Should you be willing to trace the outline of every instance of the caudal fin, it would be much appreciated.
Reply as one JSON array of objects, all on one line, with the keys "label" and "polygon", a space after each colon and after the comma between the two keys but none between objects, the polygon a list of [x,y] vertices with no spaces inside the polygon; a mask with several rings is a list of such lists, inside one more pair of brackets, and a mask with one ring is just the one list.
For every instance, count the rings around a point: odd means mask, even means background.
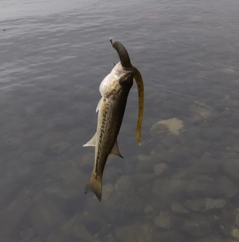
[{"label": "caudal fin", "polygon": [[99,202],[101,201],[102,189],[102,177],[98,176],[95,176],[95,175],[93,172],[86,186],[85,190],[85,194],[91,191],[95,194],[99,201]]}]

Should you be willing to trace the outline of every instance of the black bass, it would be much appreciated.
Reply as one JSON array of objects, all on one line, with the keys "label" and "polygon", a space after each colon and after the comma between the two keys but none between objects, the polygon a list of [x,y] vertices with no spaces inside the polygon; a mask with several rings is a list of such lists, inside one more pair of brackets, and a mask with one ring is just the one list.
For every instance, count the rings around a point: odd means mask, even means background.
[{"label": "black bass", "polygon": [[95,151],[94,168],[88,183],[85,189],[85,193],[91,191],[95,193],[99,201],[101,201],[102,189],[102,180],[104,168],[109,154],[113,154],[122,157],[118,148],[117,137],[120,129],[124,114],[127,101],[128,94],[133,84],[133,79],[135,79],[138,87],[139,106],[136,136],[139,145],[141,141],[141,129],[143,116],[144,102],[144,89],[142,77],[140,73],[136,67],[132,66],[128,53],[124,46],[119,42],[113,43],[111,40],[112,45],[116,50],[119,56],[120,61],[104,79],[101,83],[99,89],[102,97],[97,106],[96,111],[98,111],[98,120],[96,133],[91,140],[83,146],[95,146]]}]

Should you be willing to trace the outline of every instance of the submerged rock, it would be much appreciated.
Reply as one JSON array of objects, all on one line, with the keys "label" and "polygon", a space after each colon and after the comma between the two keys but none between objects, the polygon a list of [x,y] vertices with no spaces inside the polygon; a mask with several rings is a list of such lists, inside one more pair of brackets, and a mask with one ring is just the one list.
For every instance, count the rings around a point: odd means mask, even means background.
[{"label": "submerged rock", "polygon": [[139,154],[137,158],[139,160],[137,161],[141,163],[145,163],[149,162],[150,164],[153,163],[157,163],[158,161],[158,159],[157,154],[156,156],[154,152],[152,152],[148,155],[149,154]]},{"label": "submerged rock", "polygon": [[234,146],[230,146],[226,148],[226,152],[228,152],[237,153],[238,155],[239,151],[239,146],[237,145],[232,145]]},{"label": "submerged rock", "polygon": [[165,214],[163,214],[154,218],[154,224],[160,228],[163,229],[168,229],[166,230],[173,228],[175,222],[173,216]]},{"label": "submerged rock", "polygon": [[145,242],[150,242],[152,241],[151,236],[151,228],[149,225],[143,224],[141,225],[127,225],[116,229],[115,232],[116,237],[122,242],[130,241]]},{"label": "submerged rock", "polygon": [[220,160],[214,159],[213,159],[211,155],[207,153],[204,153],[202,157],[192,166],[191,171],[195,173],[207,174],[209,175],[214,174],[212,175],[220,174],[223,170],[223,166]]},{"label": "submerged rock", "polygon": [[154,169],[154,174],[158,176],[162,176],[163,175],[167,172],[168,168],[168,166],[164,163],[159,163],[161,164],[156,164],[153,169]]},{"label": "submerged rock", "polygon": [[75,241],[86,241],[84,242],[96,241],[96,238],[89,233],[89,232],[83,224],[84,219],[84,215],[82,214],[77,214],[65,223],[58,228],[55,233],[50,234],[48,237],[47,242],[56,242]]},{"label": "submerged rock", "polygon": [[207,211],[211,210],[224,208],[226,204],[226,201],[223,199],[218,199],[206,198],[205,201],[205,211]]},{"label": "submerged rock", "polygon": [[194,200],[187,200],[183,203],[186,208],[195,212],[202,212],[216,209],[220,209],[224,207],[225,207],[226,201],[222,199],[221,199],[203,198],[202,199]]},{"label": "submerged rock", "polygon": [[212,107],[204,103],[198,101],[194,101],[194,102],[189,108],[189,112],[190,110],[193,114],[198,116],[204,119],[209,120],[213,120],[217,118],[219,114],[216,110]]},{"label": "submerged rock", "polygon": [[205,202],[201,199],[199,200],[187,200],[183,203],[184,207],[185,207],[190,210],[195,212],[204,211],[205,207]]},{"label": "submerged rock", "polygon": [[160,138],[160,143],[166,150],[171,152],[172,151],[177,148],[180,147],[180,149],[182,149],[182,145],[180,136],[178,135],[174,135],[170,133],[171,134],[169,134],[165,136],[161,139]]},{"label": "submerged rock", "polygon": [[[138,185],[137,188],[137,195],[142,199],[145,201],[149,201],[151,203],[149,198],[150,198],[152,194],[151,191],[153,183],[155,179],[155,175],[153,174],[140,174],[138,175],[134,175],[135,179],[136,180]],[[139,176],[142,175],[142,178]]]},{"label": "submerged rock", "polygon": [[158,233],[158,230],[157,232],[157,239],[151,241],[167,242],[181,242],[186,241],[182,238],[184,237],[179,233],[174,231],[168,230],[170,231],[165,231],[161,233]]},{"label": "submerged rock", "polygon": [[33,178],[36,171],[35,169],[34,171],[34,166],[25,165],[21,164],[15,164],[14,170],[13,168],[12,171],[12,176],[17,180],[15,181],[19,184],[23,183],[22,184],[26,183],[24,184],[30,183]]},{"label": "submerged rock", "polygon": [[144,210],[146,216],[150,218],[153,216],[154,216],[155,212],[156,212],[154,208],[150,205],[149,204],[147,205],[146,206]]},{"label": "submerged rock", "polygon": [[[44,242],[46,240],[43,240],[38,237],[35,237],[31,239],[30,242]],[[21,241],[24,242],[26,241]],[[60,241],[59,240],[59,242],[60,242]]]},{"label": "submerged rock", "polygon": [[28,228],[20,232],[21,238],[22,236],[23,241],[30,241],[35,235],[35,230],[32,228]]},{"label": "submerged rock", "polygon": [[154,137],[160,137],[160,136],[165,134],[169,132],[174,135],[179,135],[180,131],[183,127],[183,121],[176,118],[171,118],[173,119],[162,120],[155,124],[151,127],[150,132],[153,138]]},{"label": "submerged rock", "polygon": [[107,201],[104,201],[104,205],[103,205],[106,211],[110,211],[107,215],[111,221],[125,219],[126,214],[134,214],[141,213],[143,212],[146,205],[144,201],[134,192],[130,192],[122,191],[124,192],[116,191],[114,195],[110,197]]},{"label": "submerged rock", "polygon": [[47,134],[41,138],[40,142],[42,146],[43,147],[48,149],[53,146],[57,143],[61,141],[64,141],[65,140],[65,136],[64,133],[60,132],[52,132]]},{"label": "submerged rock", "polygon": [[234,228],[231,233],[232,236],[237,240],[239,240],[239,230],[236,228]]},{"label": "submerged rock", "polygon": [[60,154],[64,152],[71,146],[70,143],[69,143],[65,141],[59,141],[61,142],[56,143],[52,146],[52,150],[57,153]]},{"label": "submerged rock", "polygon": [[225,67],[221,69],[222,72],[226,74],[235,74],[236,72],[235,67],[233,66],[227,66],[229,67]]},{"label": "submerged rock", "polygon": [[[1,241],[13,241],[15,240],[11,237],[15,235],[18,230],[18,228],[21,223],[24,219],[29,210],[30,205],[31,207],[31,202],[30,197],[26,197],[28,196],[22,192],[21,192],[17,198],[7,206],[1,210],[0,214],[1,220],[1,226],[0,230],[1,234]],[[6,236],[7,240],[4,239]]]},{"label": "submerged rock", "polygon": [[136,191],[136,187],[135,180],[131,177],[133,176],[129,176],[126,175],[122,176],[117,180],[115,184],[115,188],[117,192],[123,192],[121,191],[128,193],[132,193],[130,192],[134,193]]},{"label": "submerged rock", "polygon": [[217,186],[216,190],[218,195],[220,196],[224,196],[228,198],[233,197],[239,192],[238,187],[230,180],[226,177],[219,177],[217,180]]},{"label": "submerged rock", "polygon": [[150,156],[154,156],[157,160],[157,164],[159,162],[163,162],[165,163],[167,161],[168,157],[168,153],[169,153],[167,149],[161,145],[158,145],[158,147],[157,145],[153,151],[152,150],[150,154],[152,155]]},{"label": "submerged rock", "polygon": [[51,183],[45,188],[44,193],[49,196],[52,197],[59,199],[59,201],[62,199],[71,199],[79,195],[79,188],[77,187],[71,187],[67,186],[63,183],[59,182],[55,183]]},{"label": "submerged rock", "polygon": [[213,235],[211,236],[195,240],[194,242],[224,242],[223,238],[222,238],[218,235]]},{"label": "submerged rock", "polygon": [[188,219],[185,220],[183,226],[183,231],[187,232],[189,235],[197,237],[202,237],[210,235],[212,231],[213,221],[210,221],[207,217],[199,216],[195,216],[194,218]]},{"label": "submerged rock", "polygon": [[89,152],[82,157],[82,155],[77,156],[79,155],[77,155],[74,159],[74,160],[78,161],[76,160],[80,161],[80,168],[84,170],[85,171],[91,171],[93,167],[94,161],[94,154],[91,152]]},{"label": "submerged rock", "polygon": [[181,167],[187,167],[191,164],[193,160],[190,154],[191,151],[186,148],[181,146],[182,145],[177,145],[173,147],[168,154],[167,159],[169,167],[173,169]]},{"label": "submerged rock", "polygon": [[166,135],[168,133],[168,129],[165,125],[157,123],[153,125],[150,129],[150,133],[153,138],[159,138]]},{"label": "submerged rock", "polygon": [[172,212],[173,212],[177,214],[189,214],[190,212],[186,209],[179,203],[173,203],[171,207]]},{"label": "submerged rock", "polygon": [[23,153],[22,158],[26,163],[31,163],[33,164],[38,163],[42,163],[46,162],[47,159],[45,155],[43,155],[45,154],[39,151],[35,151],[33,150],[31,151],[27,151]]},{"label": "submerged rock", "polygon": [[[109,167],[108,165],[104,172],[103,182],[108,182],[112,183],[112,181],[114,181],[119,178],[122,174],[123,173],[121,168],[109,165]],[[90,173],[89,174],[90,176]]]},{"label": "submerged rock", "polygon": [[136,168],[136,172],[139,173],[153,173],[153,169],[154,165],[158,163],[158,158],[154,156],[150,155],[145,155],[143,154],[138,156],[138,160]]},{"label": "submerged rock", "polygon": [[227,159],[223,161],[223,165],[225,169],[226,172],[233,178],[238,181],[239,181],[239,159]]},{"label": "submerged rock", "polygon": [[235,224],[239,226],[239,208],[237,208],[235,214],[236,214],[235,219]]},{"label": "submerged rock", "polygon": [[199,200],[187,200],[183,203],[184,207],[190,210],[195,212],[199,212],[204,211],[205,207],[205,202],[201,199]]},{"label": "submerged rock", "polygon": [[207,176],[199,176],[187,177],[181,177],[180,175],[176,175],[169,178],[161,179],[156,180],[153,186],[153,191],[160,199],[164,199],[167,200],[171,198],[169,197],[172,197],[178,200],[179,199],[183,199],[188,196],[207,196],[214,195],[216,194],[216,190],[217,184],[214,179],[206,177]]},{"label": "submerged rock", "polygon": [[37,235],[40,236],[46,235],[48,232],[55,228],[56,228],[68,218],[62,213],[61,209],[57,208],[56,203],[54,203],[46,199],[46,201],[40,201],[37,205],[33,207],[30,213],[30,217],[32,225],[35,230]]},{"label": "submerged rock", "polygon": [[102,192],[102,200],[106,200],[110,199],[110,198],[114,193],[115,195],[115,190],[114,186],[110,183],[106,183],[105,185],[104,183],[104,188]]}]

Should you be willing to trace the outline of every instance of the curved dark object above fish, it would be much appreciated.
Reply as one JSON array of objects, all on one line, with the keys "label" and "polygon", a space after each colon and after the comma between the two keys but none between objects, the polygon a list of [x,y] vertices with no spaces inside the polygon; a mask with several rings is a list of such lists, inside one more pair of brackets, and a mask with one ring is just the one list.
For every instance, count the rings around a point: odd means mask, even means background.
[{"label": "curved dark object above fish", "polygon": [[119,58],[123,67],[126,68],[132,68],[132,66],[129,55],[125,47],[118,41],[117,41],[113,43],[112,40],[110,40],[114,49],[116,50],[119,56]]}]

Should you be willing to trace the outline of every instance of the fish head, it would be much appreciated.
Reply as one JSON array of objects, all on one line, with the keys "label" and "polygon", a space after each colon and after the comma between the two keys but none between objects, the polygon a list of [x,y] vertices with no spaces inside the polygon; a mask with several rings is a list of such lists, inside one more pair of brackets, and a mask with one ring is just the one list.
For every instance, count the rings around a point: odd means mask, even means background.
[{"label": "fish head", "polygon": [[110,93],[110,97],[113,94],[117,95],[116,96],[125,90],[130,90],[133,84],[134,72],[131,70],[126,70],[126,69],[122,67],[121,62],[118,62],[112,70],[104,79],[101,83],[100,86],[100,92],[102,96],[108,96]]},{"label": "fish head", "polygon": [[108,98],[112,100],[115,100],[121,97],[126,96],[127,96],[129,91],[131,88],[133,84],[134,73],[132,72],[124,72],[117,76],[115,74],[110,81],[106,83],[107,82],[103,83],[106,85],[102,85],[100,89],[101,91],[102,96]]},{"label": "fish head", "polygon": [[132,68],[128,68],[128,69],[123,67],[121,62],[120,62],[113,68],[111,73],[113,73],[114,77],[116,77],[115,81],[122,86],[130,86],[130,88],[133,84],[134,73]]}]

